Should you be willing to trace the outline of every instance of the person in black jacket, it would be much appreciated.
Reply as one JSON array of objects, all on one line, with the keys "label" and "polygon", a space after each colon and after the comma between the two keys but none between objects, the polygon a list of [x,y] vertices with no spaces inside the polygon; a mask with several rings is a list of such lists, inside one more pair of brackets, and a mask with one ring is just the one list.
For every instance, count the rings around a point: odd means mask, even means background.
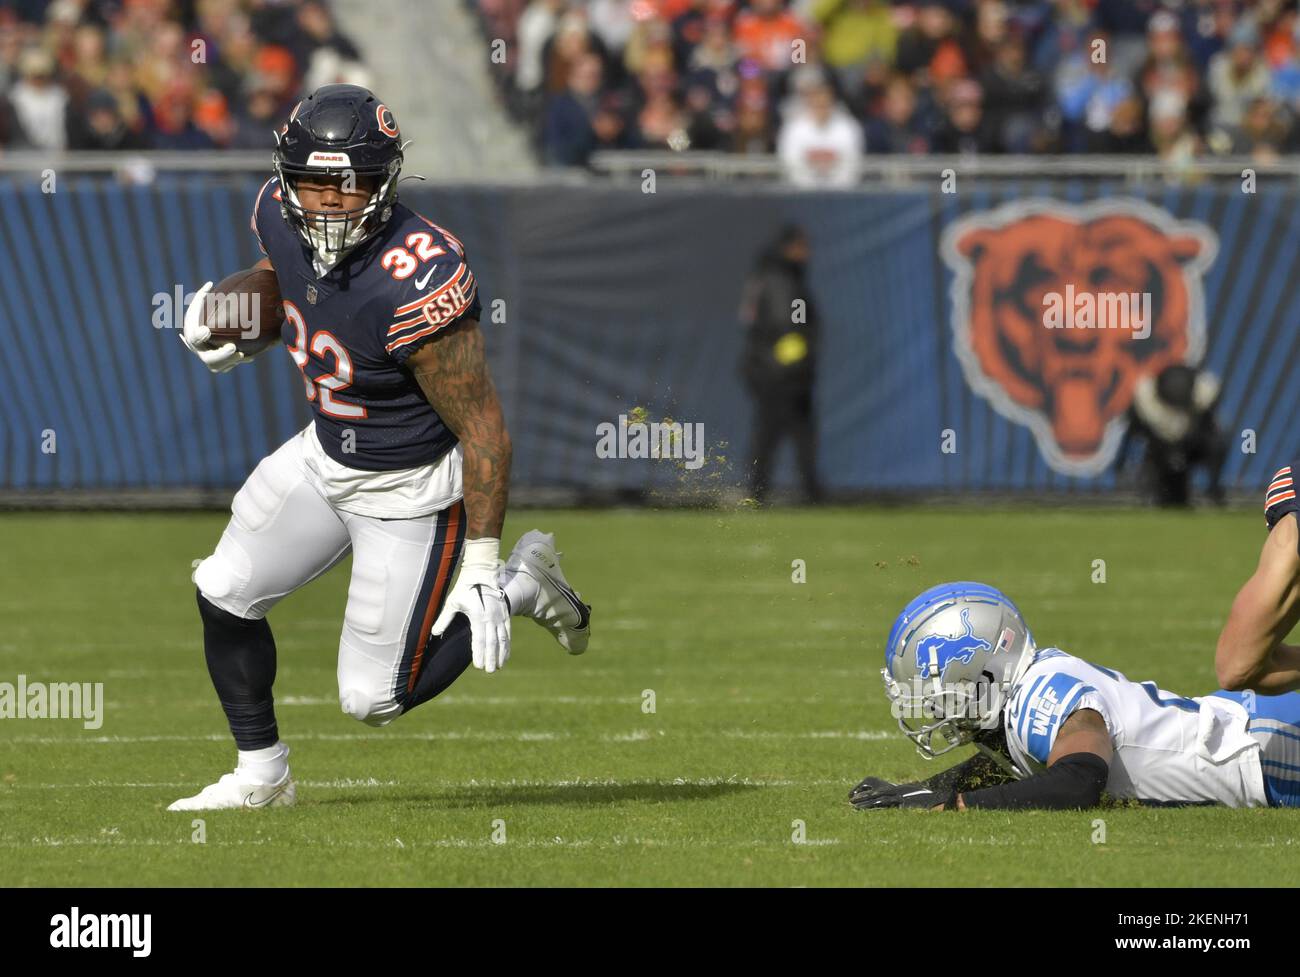
[{"label": "person in black jacket", "polygon": [[817,315],[806,284],[805,271],[810,245],[802,228],[787,226],[772,245],[761,254],[745,286],[741,318],[747,331],[741,373],[755,404],[750,481],[751,495],[761,503],[767,496],[772,461],[784,438],[793,438],[804,493],[809,502],[819,501],[822,493],[816,470],[816,434],[813,413],[813,395],[818,327]]},{"label": "person in black jacket", "polygon": [[1218,379],[1210,372],[1183,365],[1166,367],[1156,376],[1146,375],[1139,380],[1128,415],[1129,424],[1117,453],[1116,474],[1122,471],[1135,442],[1145,442],[1146,447],[1138,477],[1139,486],[1144,495],[1157,506],[1186,507],[1190,502],[1190,483],[1193,469],[1198,466],[1206,467],[1209,481],[1207,493],[1212,503],[1221,504],[1225,501],[1219,478],[1228,453],[1228,439],[1215,417],[1221,388]]}]

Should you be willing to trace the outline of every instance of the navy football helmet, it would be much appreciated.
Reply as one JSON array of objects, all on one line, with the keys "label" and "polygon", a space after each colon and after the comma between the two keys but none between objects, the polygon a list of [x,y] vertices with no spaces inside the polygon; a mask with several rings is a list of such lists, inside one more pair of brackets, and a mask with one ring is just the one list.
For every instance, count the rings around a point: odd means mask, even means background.
[{"label": "navy football helmet", "polygon": [[[279,133],[272,163],[281,186],[282,212],[287,222],[325,262],[333,263],[378,232],[390,218],[397,198],[397,185],[404,154],[400,133],[392,112],[370,91],[357,85],[335,84],[322,86],[297,104]],[[372,179],[375,186],[365,207],[340,213],[306,209],[298,197],[296,181],[302,177],[324,175]]]},{"label": "navy football helmet", "polygon": [[882,676],[891,708],[900,728],[927,759],[939,756],[999,727],[1010,690],[1032,660],[1035,652],[1034,638],[1016,606],[1006,595],[991,586],[974,582],[954,582],[933,587],[914,598],[897,617],[887,638]]}]

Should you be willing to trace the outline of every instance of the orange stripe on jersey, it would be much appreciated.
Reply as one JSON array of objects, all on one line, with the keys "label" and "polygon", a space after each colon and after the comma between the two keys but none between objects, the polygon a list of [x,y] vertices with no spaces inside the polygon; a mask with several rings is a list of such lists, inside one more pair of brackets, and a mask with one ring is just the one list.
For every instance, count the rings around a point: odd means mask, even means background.
[{"label": "orange stripe on jersey", "polygon": [[[455,275],[432,292],[417,300],[395,309],[394,315],[399,317],[422,307],[462,281],[467,276],[472,279],[472,275],[466,265],[462,262],[458,267]],[[401,327],[395,326],[389,329],[389,335]]]},{"label": "orange stripe on jersey", "polygon": [[[408,329],[422,326],[428,324],[443,324],[451,319],[443,319],[439,322],[435,322],[434,318],[429,315],[432,307],[432,302],[425,304],[417,315],[394,324],[388,331],[388,337],[394,341],[398,341],[404,337],[396,335]],[[467,296],[467,303],[472,304],[476,291],[476,287],[472,282],[468,293],[461,287],[456,294]],[[453,318],[463,313],[465,306],[461,306],[454,312]]]},{"label": "orange stripe on jersey", "polygon": [[440,321],[420,331],[406,335],[386,345],[386,351],[390,353],[399,348],[425,336],[429,335],[445,327],[453,322],[467,311],[473,305],[474,295],[472,291],[464,303]]},{"label": "orange stripe on jersey", "polygon": [[439,560],[436,579],[421,622],[421,634],[413,656],[407,687],[408,694],[414,689],[435,616],[440,608],[453,571],[461,518],[464,511],[464,501],[460,501],[450,509],[444,532],[444,540]]},{"label": "orange stripe on jersey", "polygon": [[1266,491],[1265,507],[1266,511],[1274,505],[1295,498],[1292,468],[1288,466],[1281,469],[1275,474]]}]

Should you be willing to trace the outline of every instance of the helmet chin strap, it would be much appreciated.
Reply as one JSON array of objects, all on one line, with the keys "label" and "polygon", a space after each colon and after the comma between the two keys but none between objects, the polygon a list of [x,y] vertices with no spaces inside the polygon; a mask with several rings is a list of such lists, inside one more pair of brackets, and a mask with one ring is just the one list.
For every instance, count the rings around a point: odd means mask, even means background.
[{"label": "helmet chin strap", "polygon": [[999,768],[1015,777],[1017,780],[1024,779],[1024,774],[1017,769],[1008,757],[998,750],[992,749],[977,739],[973,742],[978,751],[996,764]]}]

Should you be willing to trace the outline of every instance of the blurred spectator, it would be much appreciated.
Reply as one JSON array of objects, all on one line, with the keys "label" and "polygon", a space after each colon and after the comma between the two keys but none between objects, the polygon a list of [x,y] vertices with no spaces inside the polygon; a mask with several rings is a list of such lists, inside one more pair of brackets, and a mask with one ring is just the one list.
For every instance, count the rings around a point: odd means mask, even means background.
[{"label": "blurred spectator", "polygon": [[1291,125],[1278,103],[1268,97],[1260,97],[1251,102],[1239,126],[1216,132],[1211,138],[1215,150],[1241,156],[1248,156],[1255,162],[1265,164],[1276,162],[1288,144],[1291,133]]},{"label": "blurred spectator", "polygon": [[23,52],[18,63],[19,80],[10,90],[8,97],[24,142],[34,148],[59,151],[66,147],[66,113],[68,98],[66,91],[55,78],[55,63],[53,57],[41,47],[31,47]]},{"label": "blurred spectator", "polygon": [[735,129],[731,144],[733,151],[739,153],[771,153],[774,149],[773,121],[770,106],[770,100],[765,87],[760,80],[751,79],[741,83],[736,100]]},{"label": "blurred spectator", "polygon": [[868,120],[866,132],[867,151],[874,153],[900,153],[923,154],[929,151],[929,139],[914,87],[907,79],[896,75],[886,86],[882,102],[882,110],[879,115]]},{"label": "blurred spectator", "polygon": [[278,101],[273,91],[256,76],[252,80],[243,111],[235,118],[228,148],[237,149],[259,149],[272,150],[275,145],[275,132],[283,121]]},{"label": "blurred spectator", "polygon": [[1090,141],[1090,136],[1109,130],[1115,109],[1132,94],[1133,88],[1129,80],[1096,53],[1105,51],[1109,40],[1103,32],[1094,32],[1085,38],[1081,48],[1073,53],[1061,64],[1056,77],[1056,95],[1062,118],[1063,140],[1067,151],[1085,151]]},{"label": "blurred spectator", "polygon": [[1270,72],[1259,51],[1259,31],[1253,21],[1244,18],[1233,30],[1227,48],[1212,58],[1209,66],[1208,83],[1214,102],[1211,117],[1214,124],[1221,127],[1240,126],[1248,103],[1267,94],[1270,86]]},{"label": "blurred spectator", "polygon": [[1027,63],[1027,52],[1023,38],[1010,34],[994,52],[993,61],[984,71],[981,80],[985,103],[988,107],[988,126],[993,143],[999,151],[1011,153],[1042,152],[1048,145],[1048,128],[1044,111],[1049,95],[1047,80]]},{"label": "blurred spectator", "polygon": [[554,34],[561,15],[566,8],[566,0],[532,0],[521,16],[517,26],[517,53],[518,67],[515,73],[515,84],[523,93],[534,92],[542,85],[545,76],[543,54],[548,42]]},{"label": "blurred spectator", "polygon": [[[304,0],[298,6],[296,12],[296,23],[300,32],[293,36],[289,49],[297,65],[302,66],[306,77],[314,71],[321,72],[318,62],[323,61],[333,65],[341,62],[360,63],[361,55],[355,44],[339,32],[330,12],[320,0]],[[307,90],[314,90],[315,85],[306,85]]]},{"label": "blurred spectator", "polygon": [[355,44],[341,34],[325,0],[36,0],[13,7],[0,5],[0,147],[28,146],[42,150],[271,148],[272,133],[306,89],[342,79],[366,85],[368,79]]},{"label": "blurred spectator", "polygon": [[1135,96],[1131,96],[1117,105],[1112,115],[1110,125],[1105,132],[1093,134],[1093,140],[1090,148],[1099,153],[1116,155],[1135,154],[1149,154],[1155,151],[1147,134],[1143,102]]},{"label": "blurred spectator", "polygon": [[593,54],[586,54],[572,66],[567,90],[551,98],[547,105],[543,136],[544,156],[548,164],[568,166],[585,164],[597,142],[593,121],[599,106],[602,75],[601,59]]},{"label": "blurred spectator", "polygon": [[978,83],[967,80],[959,80],[950,85],[945,103],[945,118],[935,135],[932,144],[932,150],[939,153],[957,153],[968,154],[993,152],[997,147],[995,136],[983,109],[983,94]]},{"label": "blurred spectator", "polygon": [[543,55],[543,72],[542,89],[549,96],[566,90],[574,66],[588,55],[594,54],[600,57],[606,74],[612,77],[613,59],[608,59],[598,39],[590,30],[584,13],[577,9],[571,9],[558,21],[555,32],[547,43]]},{"label": "blurred spectator", "polygon": [[[811,131],[809,94],[798,86],[805,71],[823,71],[832,91],[834,131],[847,133],[845,113],[859,124],[870,152],[961,151],[1019,153],[1159,153],[1170,159],[1191,160],[1207,148],[1219,154],[1239,150],[1260,159],[1295,149],[1300,92],[1300,0],[476,0],[485,11],[514,8],[519,55],[501,68],[517,88],[565,92],[575,58],[593,52],[604,61],[602,95],[613,97],[627,123],[613,143],[755,152],[771,147],[774,127],[784,140]],[[547,109],[544,100],[511,99],[511,107],[540,129]],[[1272,97],[1272,109],[1254,108],[1262,97]],[[4,45],[0,35],[0,72],[4,71]]]},{"label": "blurred spectator", "polygon": [[687,148],[688,140],[686,131],[687,117],[679,103],[676,93],[676,80],[671,65],[671,56],[667,49],[657,49],[647,57],[638,75],[639,92],[641,103],[636,120],[637,140],[645,148],[681,150]]},{"label": "blurred spectator", "polygon": [[943,0],[919,0],[915,25],[902,33],[897,44],[896,66],[902,72],[915,76],[918,82],[938,85],[968,74],[970,62],[960,32],[960,23]]},{"label": "blurred spectator", "polygon": [[136,150],[144,148],[144,139],[129,128],[122,116],[117,99],[108,91],[101,89],[91,94],[86,101],[83,113],[73,120],[70,126],[68,148],[72,150]]},{"label": "blurred spectator", "polygon": [[1042,25],[1033,44],[1033,66],[1045,75],[1056,71],[1062,60],[1079,49],[1092,31],[1093,24],[1089,7],[1085,0],[1054,0],[1050,16]]},{"label": "blurred spectator", "polygon": [[1148,53],[1138,72],[1137,79],[1142,94],[1148,103],[1167,91],[1179,97],[1188,105],[1189,117],[1196,123],[1202,122],[1206,114],[1206,94],[1200,80],[1200,76],[1188,55],[1178,19],[1167,11],[1159,11],[1148,21]]},{"label": "blurred spectator", "polygon": [[838,76],[842,89],[849,98],[855,97],[862,83],[863,70],[869,61],[892,64],[897,46],[897,31],[891,9],[883,0],[815,0],[812,10],[813,16],[822,27],[822,45],[825,62]]},{"label": "blurred spectator", "polygon": [[[730,19],[733,13],[733,0],[691,0],[691,6],[672,21],[672,39],[675,62],[680,66],[689,66],[701,48],[711,46],[716,50],[731,49]],[[734,65],[735,57],[733,52],[728,58]],[[608,0],[622,5],[624,0]],[[609,44],[616,49],[619,45]],[[721,37],[716,36],[720,31]]]},{"label": "blurred spectator", "polygon": [[780,130],[777,149],[786,178],[795,185],[809,187],[846,187],[857,182],[861,167],[861,157],[865,150],[863,128],[836,100],[832,89],[825,81],[810,77],[802,84],[801,105],[787,120]]},{"label": "blurred spectator", "polygon": [[795,40],[811,41],[810,28],[795,14],[784,8],[782,0],[750,0],[749,9],[741,11],[736,17],[733,29],[736,42],[743,57],[750,58],[765,70],[779,72],[788,69],[793,62]]},{"label": "blurred spectator", "polygon": [[1200,139],[1191,127],[1187,115],[1187,103],[1179,93],[1165,90],[1152,100],[1149,106],[1151,140],[1158,156],[1167,163],[1178,165],[1187,164],[1200,153]]},{"label": "blurred spectator", "polygon": [[154,102],[154,131],[152,143],[155,148],[166,150],[210,149],[216,144],[211,136],[197,125],[194,118],[195,100],[192,86],[186,81],[177,79]]},{"label": "blurred spectator", "polygon": [[629,40],[634,28],[633,5],[625,0],[589,0],[588,13],[591,28],[606,49],[619,50],[625,47]]},{"label": "blurred spectator", "polygon": [[740,81],[737,66],[737,57],[725,20],[711,18],[701,23],[700,43],[693,47],[683,63],[687,82],[691,86],[703,85],[709,87],[714,104],[724,104],[738,93]]}]

